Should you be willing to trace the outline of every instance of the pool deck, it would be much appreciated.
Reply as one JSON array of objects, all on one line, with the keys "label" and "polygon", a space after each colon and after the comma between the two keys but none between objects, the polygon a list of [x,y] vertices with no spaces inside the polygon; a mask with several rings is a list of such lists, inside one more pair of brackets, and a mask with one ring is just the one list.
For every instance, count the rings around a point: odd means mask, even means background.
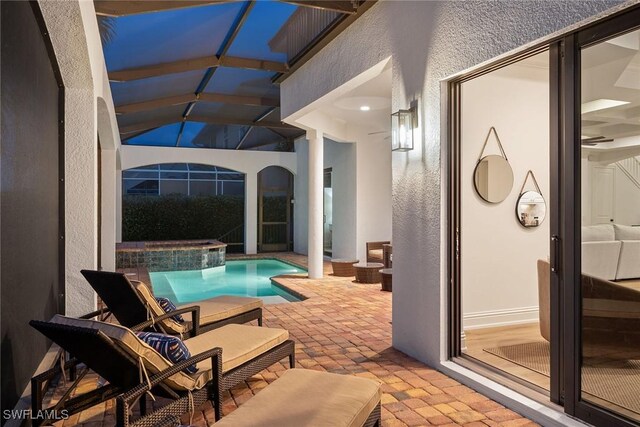
[{"label": "pool deck", "polygon": [[[292,275],[276,279],[284,286],[307,297],[305,301],[283,304],[266,305],[264,311],[264,326],[286,328],[295,341],[298,367],[379,379],[382,383],[382,426],[424,426],[433,425],[479,427],[486,426],[532,426],[536,424],[422,363],[391,347],[391,293],[382,292],[379,285],[366,285],[354,283],[352,278],[335,277],[331,275],[331,264],[325,261],[323,279],[311,280],[304,275]],[[230,413],[276,379],[288,368],[284,360],[224,394],[223,415]],[[109,426],[115,423],[113,401],[109,401],[55,424],[59,426]],[[252,258],[277,258],[306,268],[306,256],[290,253],[276,253],[249,257],[228,255],[228,259]],[[192,424],[199,426],[214,425],[212,406],[208,403],[193,414]],[[80,387],[80,393],[95,387],[97,375],[87,375]],[[65,388],[59,387],[48,392],[48,398],[59,398]],[[141,280],[148,280],[143,271],[126,271]],[[189,416],[185,416],[182,423],[190,423]]]}]

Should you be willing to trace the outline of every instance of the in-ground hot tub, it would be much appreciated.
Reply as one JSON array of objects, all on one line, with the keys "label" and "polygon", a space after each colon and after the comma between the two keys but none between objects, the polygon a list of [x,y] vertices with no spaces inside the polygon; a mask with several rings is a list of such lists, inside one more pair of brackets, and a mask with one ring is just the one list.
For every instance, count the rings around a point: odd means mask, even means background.
[{"label": "in-ground hot tub", "polygon": [[187,240],[183,241],[124,242],[116,245],[116,263],[118,269],[144,267],[150,272],[159,271],[173,271],[200,270],[225,265],[226,244],[215,240]]}]

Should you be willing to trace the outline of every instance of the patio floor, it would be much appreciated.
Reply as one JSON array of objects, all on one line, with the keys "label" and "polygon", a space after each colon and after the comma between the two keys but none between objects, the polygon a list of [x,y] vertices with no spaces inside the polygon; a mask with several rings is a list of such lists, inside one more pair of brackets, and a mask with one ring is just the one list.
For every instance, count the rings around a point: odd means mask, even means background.
[{"label": "patio floor", "polygon": [[[264,311],[264,326],[286,328],[296,343],[297,367],[379,379],[382,383],[382,426],[409,426],[432,425],[480,427],[485,426],[532,426],[536,424],[514,412],[391,347],[391,294],[380,290],[380,285],[364,285],[353,283],[351,278],[332,277],[330,263],[325,263],[325,277],[321,280],[293,277],[278,279],[282,284],[308,297],[305,301],[287,304],[267,305]],[[229,414],[278,377],[287,367],[286,360],[255,376],[246,383],[224,393],[223,414]],[[59,426],[106,426],[115,424],[113,401],[109,401],[55,424]],[[191,421],[189,416],[183,417],[183,423],[191,422],[201,427],[214,424],[212,407],[208,403],[194,414]],[[306,256],[278,253],[276,257],[306,266]],[[79,392],[93,388],[98,377],[88,375],[81,386]],[[63,386],[49,392],[49,399],[61,396]]]}]

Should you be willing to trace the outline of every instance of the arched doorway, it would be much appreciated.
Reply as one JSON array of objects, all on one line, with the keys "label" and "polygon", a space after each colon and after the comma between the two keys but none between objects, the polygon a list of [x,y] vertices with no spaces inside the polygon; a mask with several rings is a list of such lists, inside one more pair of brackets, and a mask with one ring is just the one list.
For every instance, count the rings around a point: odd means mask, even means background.
[{"label": "arched doorway", "polygon": [[293,222],[292,217],[293,179],[293,174],[286,169],[278,166],[270,166],[259,172],[258,177],[258,252],[291,251],[293,246]]}]

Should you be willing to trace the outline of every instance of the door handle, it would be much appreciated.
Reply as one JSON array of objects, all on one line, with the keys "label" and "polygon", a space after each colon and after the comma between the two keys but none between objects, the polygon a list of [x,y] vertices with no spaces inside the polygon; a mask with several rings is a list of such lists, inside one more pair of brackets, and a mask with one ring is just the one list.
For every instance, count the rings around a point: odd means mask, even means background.
[{"label": "door handle", "polygon": [[560,265],[559,260],[561,248],[561,242],[559,236],[555,235],[551,235],[551,251],[550,262],[551,272],[556,273],[560,273]]}]

